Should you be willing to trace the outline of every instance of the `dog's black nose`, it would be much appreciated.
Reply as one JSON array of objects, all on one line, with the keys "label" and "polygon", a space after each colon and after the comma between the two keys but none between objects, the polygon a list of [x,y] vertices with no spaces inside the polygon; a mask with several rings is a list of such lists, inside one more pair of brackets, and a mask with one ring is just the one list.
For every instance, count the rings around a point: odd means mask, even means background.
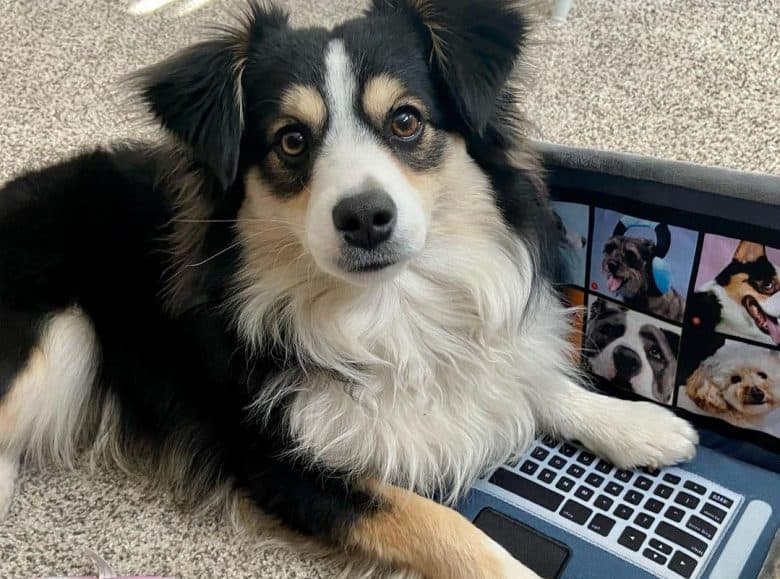
[{"label": "dog's black nose", "polygon": [[616,261],[612,260],[608,260],[606,263],[607,270],[609,273],[614,275],[617,271],[619,267],[619,263]]},{"label": "dog's black nose", "polygon": [[748,398],[751,403],[759,404],[764,402],[765,394],[763,390],[760,387],[752,386],[748,392]]},{"label": "dog's black nose", "polygon": [[618,378],[629,379],[635,376],[639,373],[642,363],[637,353],[633,350],[623,345],[616,347],[613,353],[613,360]]},{"label": "dog's black nose", "polygon": [[333,209],[332,216],[335,227],[342,235],[346,242],[353,246],[364,249],[373,249],[390,238],[395,227],[397,211],[396,206],[391,197],[382,190],[373,190],[345,197]]}]

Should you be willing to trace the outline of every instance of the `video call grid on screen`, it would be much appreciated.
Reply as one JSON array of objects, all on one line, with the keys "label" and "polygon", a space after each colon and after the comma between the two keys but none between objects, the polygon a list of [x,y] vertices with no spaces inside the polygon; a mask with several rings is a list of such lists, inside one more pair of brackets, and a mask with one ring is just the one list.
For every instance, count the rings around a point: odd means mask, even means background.
[{"label": "video call grid on screen", "polygon": [[[780,250],[757,241],[708,233],[658,220],[657,212],[651,218],[573,202],[554,202],[554,209],[559,219],[561,260],[569,269],[562,272],[567,301],[586,310],[580,318],[575,318],[575,345],[582,346],[584,363],[597,375],[616,386],[629,389],[637,395],[701,415],[717,418],[739,428],[755,430],[780,438],[780,353],[777,349],[780,331],[772,327],[780,313]],[[663,299],[643,299],[642,290]],[[620,247],[607,247],[610,241],[619,241]],[[659,243],[666,246],[654,254],[653,250]]]}]

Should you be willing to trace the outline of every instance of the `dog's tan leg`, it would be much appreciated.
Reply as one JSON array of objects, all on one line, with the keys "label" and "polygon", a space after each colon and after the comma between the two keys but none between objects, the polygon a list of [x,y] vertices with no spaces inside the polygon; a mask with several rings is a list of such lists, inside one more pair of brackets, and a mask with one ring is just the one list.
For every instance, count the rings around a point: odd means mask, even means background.
[{"label": "dog's tan leg", "polygon": [[80,310],[73,308],[50,316],[41,331],[38,341],[29,351],[23,365],[15,373],[8,384],[3,384],[3,394],[0,398],[0,518],[7,512],[12,497],[20,456],[25,456],[37,461],[52,460],[66,465],[71,463],[83,424],[96,372],[96,348],[92,326]]},{"label": "dog's tan leg", "polygon": [[504,549],[455,511],[405,490],[389,486],[383,486],[373,489],[381,503],[381,508],[371,514],[364,515],[348,529],[344,543],[349,547],[356,548],[370,557],[390,565],[407,567],[434,579],[525,579],[538,578],[536,574],[513,558]]}]

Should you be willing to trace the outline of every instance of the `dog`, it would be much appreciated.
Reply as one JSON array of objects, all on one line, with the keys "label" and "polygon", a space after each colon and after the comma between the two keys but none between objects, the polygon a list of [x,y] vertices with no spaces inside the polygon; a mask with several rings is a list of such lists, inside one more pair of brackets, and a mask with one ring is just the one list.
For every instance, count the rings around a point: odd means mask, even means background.
[{"label": "dog", "polygon": [[753,426],[760,425],[772,411],[780,407],[780,352],[765,350],[735,342],[726,342],[716,353],[704,360],[688,379],[686,383],[686,394],[699,408],[738,426]]},{"label": "dog", "polygon": [[666,404],[670,403],[674,389],[680,338],[678,334],[649,323],[644,317],[598,297],[592,304],[590,308],[584,352],[588,367],[596,375],[608,381],[612,385],[630,390],[639,395]]},{"label": "dog", "polygon": [[553,209],[553,216],[558,237],[559,265],[559,270],[555,275],[555,280],[560,283],[582,285],[585,275],[585,249],[587,245],[587,239],[578,233],[568,229],[559,214]]},{"label": "dog", "polygon": [[[678,322],[682,321],[685,309],[685,300],[671,285],[671,273],[665,259],[671,245],[671,233],[666,225],[634,219],[626,216],[619,221],[603,249],[602,270],[606,278],[608,290],[621,298],[626,305],[632,308],[642,310]],[[625,235],[629,229],[635,227],[652,227],[656,233],[657,241]]]},{"label": "dog", "polygon": [[145,472],[198,502],[223,493],[245,497],[289,529],[381,565],[433,577],[474,579],[536,576],[450,507],[480,475],[526,449],[538,431],[578,440],[622,468],[671,464],[694,456],[697,434],[688,423],[656,405],[611,399],[583,389],[566,343],[567,314],[549,280],[556,254],[553,219],[538,162],[523,137],[514,81],[529,23],[509,0],[375,0],[363,15],[332,28],[294,29],[280,8],[249,2],[245,17],[132,78],[140,100],[168,134],[161,143],[127,143],[88,151],[11,181],[0,192],[0,500],[7,509],[20,458],[69,464],[80,448]]},{"label": "dog", "polygon": [[780,344],[780,279],[777,266],[768,260],[765,245],[742,240],[738,245],[730,263],[712,280],[699,287],[693,296],[690,315],[696,319],[702,329],[738,336],[773,345]]}]

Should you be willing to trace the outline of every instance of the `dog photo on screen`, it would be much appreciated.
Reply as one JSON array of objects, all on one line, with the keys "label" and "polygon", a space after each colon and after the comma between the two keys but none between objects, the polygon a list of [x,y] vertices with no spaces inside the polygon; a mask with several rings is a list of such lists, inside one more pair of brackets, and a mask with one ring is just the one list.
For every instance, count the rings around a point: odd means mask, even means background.
[{"label": "dog photo on screen", "polygon": [[641,396],[666,404],[671,403],[674,388],[680,337],[679,330],[671,326],[602,298],[593,298],[590,306],[587,323],[587,332],[583,351],[585,366],[594,374],[605,381],[609,387],[631,391]]},{"label": "dog photo on screen", "polygon": [[772,345],[780,344],[780,278],[778,271],[780,260],[780,251],[752,241],[732,239],[708,234],[704,239],[699,269],[697,273],[696,288],[688,314],[691,323],[706,331],[715,331]]},{"label": "dog photo on screen", "polygon": [[597,210],[595,215],[594,236],[591,260],[591,289],[618,299],[631,308],[646,312],[676,322],[682,321],[697,238],[696,232],[669,225],[605,210]]},{"label": "dog photo on screen", "polygon": [[[710,341],[715,343],[707,349],[706,338],[693,347],[692,362],[680,365],[694,369],[681,381],[678,397],[678,405],[690,411],[713,416],[740,427],[764,431],[776,435],[780,435],[780,351],[712,336]],[[718,348],[711,354],[707,354],[713,347]]]},{"label": "dog photo on screen", "polygon": [[584,287],[585,280],[589,219],[589,207],[581,204],[562,202],[553,202],[553,213],[558,235],[559,271],[556,276],[556,281],[566,284]]}]

